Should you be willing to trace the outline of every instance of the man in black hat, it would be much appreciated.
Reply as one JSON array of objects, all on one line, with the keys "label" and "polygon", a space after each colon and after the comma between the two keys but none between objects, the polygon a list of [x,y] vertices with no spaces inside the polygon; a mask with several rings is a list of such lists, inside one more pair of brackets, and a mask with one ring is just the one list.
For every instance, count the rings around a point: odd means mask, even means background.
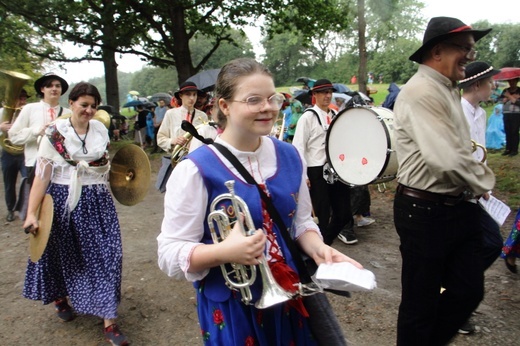
[{"label": "man in black hat", "polygon": [[423,44],[409,59],[420,64],[417,73],[402,87],[394,108],[394,135],[399,166],[397,175],[398,185],[394,201],[394,223],[401,242],[400,247],[402,258],[402,294],[397,327],[397,345],[445,345],[454,336],[483,298],[484,286],[482,257],[479,253],[482,246],[482,238],[479,205],[467,201],[491,190],[495,182],[494,174],[486,165],[473,158],[470,131],[462,109],[457,81],[465,79],[465,66],[476,58],[475,43],[492,29],[475,30],[458,19],[446,17],[431,18],[424,35]]},{"label": "man in black hat", "polygon": [[184,136],[185,132],[181,127],[182,121],[186,120],[193,124],[195,127],[208,122],[208,117],[205,113],[195,108],[198,95],[202,93],[194,82],[184,82],[174,94],[174,96],[180,105],[180,107],[173,108],[167,111],[157,134],[157,143],[165,152],[171,152],[176,145],[183,145],[187,142]]},{"label": "man in black hat", "polygon": [[[314,84],[310,91],[315,103],[313,107],[306,110],[298,121],[292,144],[296,147],[307,163],[307,181],[315,214],[318,218],[318,226],[326,244],[330,245],[338,235],[345,225],[353,223],[350,202],[350,188],[339,181],[329,184],[324,177],[324,168],[327,162],[325,148],[326,134],[332,119],[335,115],[334,111],[329,108],[335,89],[330,81],[326,79],[319,79]],[[347,244],[353,244],[358,242],[353,229],[343,241]]]},{"label": "man in black hat", "polygon": [[[41,98],[40,102],[27,104],[22,110],[9,131],[9,137],[12,143],[16,145],[24,145],[25,166],[27,167],[28,184],[31,185],[34,174],[38,149],[39,138],[44,135],[46,127],[59,116],[71,113],[69,109],[64,108],[59,105],[59,98],[68,90],[68,84],[63,78],[51,72],[44,75],[35,81],[34,86],[37,95]],[[21,219],[25,218],[25,212],[28,200],[25,200],[23,204],[17,206]]]},{"label": "man in black hat", "polygon": [[[15,208],[17,200],[16,191],[16,184],[19,172],[21,174],[22,178],[27,176],[23,153],[19,155],[15,155],[10,153],[5,150],[2,150],[1,161],[5,194],[5,200],[8,212],[6,217],[6,221],[11,222],[15,220]],[[29,96],[26,90],[22,89],[15,107],[16,109],[13,115],[13,120],[17,117],[20,111],[26,104]],[[4,133],[7,134],[12,125],[8,120],[4,122],[0,123],[0,133]],[[0,118],[3,118],[3,107],[0,110]]]}]

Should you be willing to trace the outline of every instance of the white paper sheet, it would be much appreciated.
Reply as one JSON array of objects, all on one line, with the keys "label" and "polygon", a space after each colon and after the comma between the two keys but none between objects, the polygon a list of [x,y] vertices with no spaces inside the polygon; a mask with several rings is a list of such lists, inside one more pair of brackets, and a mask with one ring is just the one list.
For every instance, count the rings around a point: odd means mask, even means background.
[{"label": "white paper sheet", "polygon": [[479,202],[495,221],[501,226],[503,225],[511,210],[508,205],[507,205],[498,199],[491,195],[490,195],[489,199],[485,200],[484,198],[480,198],[478,202]]},{"label": "white paper sheet", "polygon": [[367,291],[372,290],[377,287],[375,276],[372,272],[366,269],[360,269],[348,262],[339,262],[341,263],[323,264],[319,265],[314,278],[317,283],[324,288],[348,291]]}]

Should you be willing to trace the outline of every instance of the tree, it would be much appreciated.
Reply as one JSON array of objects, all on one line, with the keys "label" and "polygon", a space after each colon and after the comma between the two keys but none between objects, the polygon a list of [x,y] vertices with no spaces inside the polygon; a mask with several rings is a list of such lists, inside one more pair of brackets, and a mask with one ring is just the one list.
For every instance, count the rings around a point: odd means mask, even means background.
[{"label": "tree", "polygon": [[[107,102],[117,108],[119,107],[117,70],[115,54],[131,47],[135,44],[134,39],[138,21],[134,13],[128,10],[123,2],[114,2],[99,0],[76,1],[66,0],[38,1],[34,0],[18,1],[0,0],[0,8],[23,17],[37,28],[41,37],[45,38],[55,43],[53,47],[43,46],[29,42],[24,48],[30,53],[43,58],[59,62],[77,62],[85,60],[98,60],[103,62],[105,70],[105,79],[107,87]],[[84,57],[70,58],[59,48],[59,44],[65,41],[90,47]]]}]

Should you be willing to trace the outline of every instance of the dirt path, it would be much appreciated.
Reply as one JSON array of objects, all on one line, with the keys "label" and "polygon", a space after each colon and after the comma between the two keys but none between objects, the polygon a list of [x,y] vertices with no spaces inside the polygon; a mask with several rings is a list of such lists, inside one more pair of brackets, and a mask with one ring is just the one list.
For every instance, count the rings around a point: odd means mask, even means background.
[{"label": "dirt path", "polygon": [[[116,203],[122,229],[124,251],[124,265],[119,324],[133,345],[202,345],[197,322],[193,289],[190,283],[171,280],[158,269],[156,262],[156,237],[159,233],[163,212],[163,197],[154,187],[159,160],[155,158],[152,163],[154,173],[150,185],[150,192],[142,203],[133,207],[126,207]],[[375,273],[379,287],[370,293],[353,293],[352,299],[329,295],[350,344],[355,346],[394,345],[397,310],[400,299],[400,259],[397,236],[393,225],[392,214],[393,183],[387,183],[388,190],[383,193],[378,192],[376,186],[371,186],[372,206],[372,216],[378,221],[369,227],[357,229],[359,244],[349,246],[337,241],[334,246],[360,262]],[[81,316],[69,323],[61,323],[55,315],[52,306],[45,306],[21,297],[27,254],[27,236],[23,233],[21,221],[17,219],[11,223],[5,223],[5,204],[2,199],[0,210],[1,223],[0,238],[0,345],[105,345],[101,332],[102,320],[89,316]],[[499,260],[486,272],[486,296],[473,319],[480,331],[473,336],[457,336],[452,345],[520,345],[520,276],[511,274],[505,268],[503,261]],[[511,214],[501,232],[507,236],[513,220]],[[3,185],[0,189],[0,195],[3,200]]]}]

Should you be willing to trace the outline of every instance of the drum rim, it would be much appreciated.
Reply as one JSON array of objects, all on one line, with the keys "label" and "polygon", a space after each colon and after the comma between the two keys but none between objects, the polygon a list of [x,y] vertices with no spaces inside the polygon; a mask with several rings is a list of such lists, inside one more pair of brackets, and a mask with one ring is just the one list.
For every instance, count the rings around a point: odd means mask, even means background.
[{"label": "drum rim", "polygon": [[[382,108],[386,110],[386,108],[382,107],[353,106],[355,107],[346,108],[337,113],[335,117],[332,120],[327,130],[326,135],[325,146],[325,150],[327,162],[334,171],[335,173],[336,171],[329,154],[329,139],[331,131],[335,123],[341,114],[345,113],[349,110],[362,108],[368,110],[374,114],[380,123],[384,123],[384,119],[378,115],[377,112],[373,111],[374,108],[378,109]],[[361,186],[370,184],[378,180],[389,165],[391,154],[388,150],[392,150],[390,134],[386,125],[387,124],[383,124],[383,128],[386,136],[387,148],[386,158],[381,170],[373,180],[365,184],[356,184],[343,180],[336,172],[336,176],[342,183],[352,186]]]}]

